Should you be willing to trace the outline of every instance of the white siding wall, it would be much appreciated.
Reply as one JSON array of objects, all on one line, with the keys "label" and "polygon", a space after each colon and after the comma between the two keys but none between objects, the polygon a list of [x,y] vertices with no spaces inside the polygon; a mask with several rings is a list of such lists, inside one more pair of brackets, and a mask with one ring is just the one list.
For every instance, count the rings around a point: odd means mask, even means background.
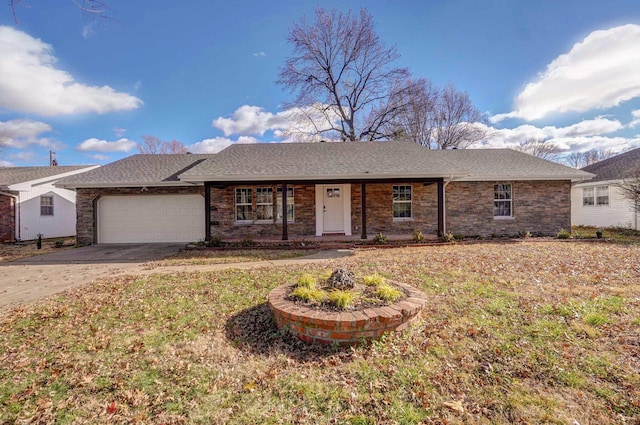
[{"label": "white siding wall", "polygon": [[[42,234],[44,238],[48,238],[72,236],[76,235],[76,221],[75,192],[69,190],[58,188],[54,188],[50,183],[45,185],[32,187],[25,191],[20,193],[19,207],[20,215],[19,223],[15,224],[20,227],[17,234],[21,240],[32,240],[38,238],[38,234]],[[48,195],[53,196],[54,216],[40,216],[40,195]]]},{"label": "white siding wall", "polygon": [[[619,188],[616,187],[615,182],[599,182],[595,183],[585,183],[573,186],[571,203],[572,207],[572,225],[583,225],[601,227],[621,227],[638,229],[638,224],[640,224],[640,216],[634,218],[633,206],[622,194]],[[583,188],[587,187],[604,186],[609,185],[609,205],[595,205],[583,206]]]}]

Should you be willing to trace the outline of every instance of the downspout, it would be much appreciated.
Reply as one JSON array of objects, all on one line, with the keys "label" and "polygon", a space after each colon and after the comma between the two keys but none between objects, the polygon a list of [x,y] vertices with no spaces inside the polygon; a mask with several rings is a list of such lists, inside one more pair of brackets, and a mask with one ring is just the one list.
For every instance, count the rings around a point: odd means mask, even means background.
[{"label": "downspout", "polygon": [[0,194],[11,197],[15,199],[14,212],[15,216],[14,231],[14,240],[20,240],[20,207],[19,196],[11,193],[5,192],[0,192]]}]

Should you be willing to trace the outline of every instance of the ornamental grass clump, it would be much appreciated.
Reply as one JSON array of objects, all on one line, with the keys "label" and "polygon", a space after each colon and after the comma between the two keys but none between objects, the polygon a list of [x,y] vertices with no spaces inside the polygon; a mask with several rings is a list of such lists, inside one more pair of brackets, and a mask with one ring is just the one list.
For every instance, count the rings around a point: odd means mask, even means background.
[{"label": "ornamental grass clump", "polygon": [[363,279],[364,284],[368,286],[375,286],[375,287],[386,284],[386,278],[376,273],[376,274],[365,276]]},{"label": "ornamental grass clump", "polygon": [[357,279],[353,272],[343,268],[338,268],[331,272],[320,272],[316,274],[302,273],[288,295],[291,298],[303,303],[307,306],[330,310],[346,310],[388,305],[402,298],[406,294],[393,284],[389,283],[385,277],[377,273]]},{"label": "ornamental grass clump", "polygon": [[298,286],[291,292],[291,296],[310,303],[319,304],[325,301],[327,297],[327,292],[321,289],[313,287]]},{"label": "ornamental grass clump", "polygon": [[374,292],[377,297],[385,301],[389,302],[393,302],[397,300],[402,297],[403,293],[397,288],[385,283],[377,285],[375,292]]},{"label": "ornamental grass clump", "polygon": [[317,283],[317,279],[315,277],[308,273],[303,273],[298,279],[297,283],[297,287],[302,287],[310,289],[316,288],[315,287]]},{"label": "ornamental grass clump", "polygon": [[353,306],[355,302],[360,294],[356,292],[349,290],[345,290],[335,289],[328,292],[327,297],[330,302],[338,308],[345,310]]}]

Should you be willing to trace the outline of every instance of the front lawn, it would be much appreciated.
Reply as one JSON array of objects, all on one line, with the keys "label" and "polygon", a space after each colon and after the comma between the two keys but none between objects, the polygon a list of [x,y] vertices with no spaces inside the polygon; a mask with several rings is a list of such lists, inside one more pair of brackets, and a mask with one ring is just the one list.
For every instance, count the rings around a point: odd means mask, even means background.
[{"label": "front lawn", "polygon": [[[103,280],[0,317],[0,423],[175,423],[226,424],[287,423],[414,424],[511,423],[596,424],[636,423],[640,414],[640,246],[607,243],[528,241],[364,250],[350,257],[316,265],[144,276]],[[284,282],[294,282],[302,272],[315,272],[346,266],[361,276],[378,273],[419,287],[430,296],[419,322],[408,331],[353,349],[308,346],[276,330],[265,302],[269,290]]]}]

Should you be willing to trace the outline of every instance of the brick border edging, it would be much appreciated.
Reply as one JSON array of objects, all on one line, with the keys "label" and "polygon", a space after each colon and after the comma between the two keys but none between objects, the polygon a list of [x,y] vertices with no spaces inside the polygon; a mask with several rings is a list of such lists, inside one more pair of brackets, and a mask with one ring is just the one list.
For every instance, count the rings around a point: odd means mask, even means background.
[{"label": "brick border edging", "polygon": [[330,311],[324,311],[297,304],[285,298],[292,286],[291,284],[285,284],[277,287],[268,294],[268,304],[274,315],[278,329],[286,328],[300,339],[310,343],[315,342],[325,344],[354,345],[366,339],[373,339],[380,338],[384,333],[405,330],[411,323],[415,321],[426,301],[426,294],[409,285],[397,282],[392,282],[407,292],[408,296],[404,299],[386,306],[368,308],[360,310],[336,312]]}]

